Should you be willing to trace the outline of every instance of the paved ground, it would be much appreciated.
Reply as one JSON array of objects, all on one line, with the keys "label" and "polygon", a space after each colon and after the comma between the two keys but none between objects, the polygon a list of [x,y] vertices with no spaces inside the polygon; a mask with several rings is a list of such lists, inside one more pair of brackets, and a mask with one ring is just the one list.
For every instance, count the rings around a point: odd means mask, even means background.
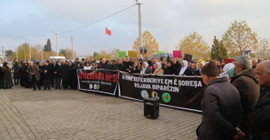
[{"label": "paved ground", "polygon": [[15,87],[12,89],[4,90],[0,88],[0,139],[3,140],[26,139],[37,140],[60,139],[71,140],[75,139],[96,140],[130,140],[141,139],[148,140],[152,139],[171,140],[195,140],[196,138],[195,130],[201,120],[201,114],[162,107],[160,107],[160,117],[156,120],[147,119],[143,115],[143,103],[114,97],[77,91],[63,90],[39,91],[33,91],[30,89],[26,89],[19,87]]}]

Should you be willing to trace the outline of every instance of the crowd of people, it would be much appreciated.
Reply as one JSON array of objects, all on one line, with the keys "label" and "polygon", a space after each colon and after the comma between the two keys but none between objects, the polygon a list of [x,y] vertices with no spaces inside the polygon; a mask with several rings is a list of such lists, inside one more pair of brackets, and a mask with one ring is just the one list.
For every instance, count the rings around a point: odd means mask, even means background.
[{"label": "crowd of people", "polygon": [[[28,88],[39,89],[50,90],[51,88],[60,89],[71,89],[76,90],[78,85],[77,72],[78,69],[88,70],[95,69],[102,69],[123,71],[135,74],[173,75],[182,76],[201,76],[206,86],[204,90],[204,96],[201,104],[203,114],[202,121],[197,130],[198,139],[202,140],[231,139],[254,139],[252,140],[270,139],[270,60],[266,60],[259,63],[257,59],[251,59],[246,56],[240,56],[235,58],[234,62],[225,64],[219,61],[210,61],[197,63],[185,60],[179,61],[175,58],[168,58],[164,61],[153,59],[149,60],[145,59],[132,59],[128,57],[122,59],[110,60],[103,58],[98,61],[92,58],[72,61],[73,60],[64,60],[59,63],[55,60],[42,62],[24,61],[20,63],[14,60],[12,68],[9,68],[6,61],[0,69],[0,87],[5,89],[10,88],[14,85],[19,85]],[[12,80],[12,74],[11,70],[13,70],[13,82]]]}]

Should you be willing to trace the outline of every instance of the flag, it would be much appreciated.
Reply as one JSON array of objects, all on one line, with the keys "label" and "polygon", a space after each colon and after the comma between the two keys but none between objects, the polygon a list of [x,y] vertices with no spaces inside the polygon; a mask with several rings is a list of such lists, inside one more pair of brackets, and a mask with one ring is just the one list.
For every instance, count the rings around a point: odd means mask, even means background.
[{"label": "flag", "polygon": [[111,35],[111,30],[107,29],[107,27],[105,27],[105,34],[112,36]]}]

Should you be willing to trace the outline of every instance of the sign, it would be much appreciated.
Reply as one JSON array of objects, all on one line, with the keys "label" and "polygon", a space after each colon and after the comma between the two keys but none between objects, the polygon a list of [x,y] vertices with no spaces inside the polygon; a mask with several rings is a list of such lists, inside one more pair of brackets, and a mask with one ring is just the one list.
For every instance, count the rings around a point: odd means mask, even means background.
[{"label": "sign", "polygon": [[137,56],[137,52],[135,51],[128,51],[128,56],[132,58],[136,58]]},{"label": "sign", "polygon": [[186,61],[191,62],[192,60],[192,55],[188,54],[184,54],[184,60],[188,60]]},{"label": "sign", "polygon": [[201,112],[201,108],[200,104],[203,97],[203,90],[205,86],[202,81],[201,77],[181,77],[177,76],[147,75],[134,75],[129,73],[123,72],[119,72],[119,97],[136,100],[141,101],[147,97],[159,97],[161,105],[170,107],[198,112]]},{"label": "sign", "polygon": [[121,51],[119,52],[118,53],[118,57],[121,58],[125,58],[126,56],[126,51]]},{"label": "sign", "polygon": [[102,93],[106,94],[115,95],[117,87],[118,77],[118,73],[117,71],[105,70],[78,70],[77,72],[78,78],[79,90],[89,91],[93,92]]},{"label": "sign", "polygon": [[199,59],[196,64],[196,67],[199,67],[199,63],[204,62],[205,63],[207,62],[202,59]]},{"label": "sign", "polygon": [[242,55],[244,56],[245,55],[251,57],[251,50],[244,50],[246,51],[242,51]]},{"label": "sign", "polygon": [[167,53],[163,51],[156,51],[156,53],[157,55],[162,54],[162,55]]},{"label": "sign", "polygon": [[225,64],[230,63],[231,63],[236,60],[233,59],[224,59]]},{"label": "sign", "polygon": [[140,53],[145,53],[143,54],[147,53],[147,47],[140,47]]},{"label": "sign", "polygon": [[176,58],[182,58],[182,52],[180,51],[174,50],[173,53],[173,57]]}]

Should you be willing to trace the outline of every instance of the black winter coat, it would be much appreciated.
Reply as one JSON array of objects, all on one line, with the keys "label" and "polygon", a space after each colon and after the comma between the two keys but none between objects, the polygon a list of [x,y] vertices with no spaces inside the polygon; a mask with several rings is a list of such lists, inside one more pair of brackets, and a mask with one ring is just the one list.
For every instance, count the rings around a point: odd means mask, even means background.
[{"label": "black winter coat", "polygon": [[68,72],[68,65],[66,64],[62,64],[60,67],[61,77],[63,82],[64,80],[66,83],[69,79],[68,75],[69,77]]},{"label": "black winter coat", "polygon": [[268,87],[263,87],[261,88],[261,92],[259,100],[256,106],[256,108],[254,118],[253,135],[253,140],[269,140],[270,138],[270,86],[266,86]]},{"label": "black winter coat", "polygon": [[231,82],[238,90],[240,94],[241,102],[243,109],[243,116],[241,126],[241,130],[245,131],[246,137],[249,137],[251,133],[251,129],[253,122],[252,122],[254,114],[256,104],[257,104],[260,94],[260,88],[255,77],[256,74],[254,69],[246,69],[248,70],[244,70],[238,73],[236,76],[232,77]]},{"label": "black winter coat", "polygon": [[56,78],[60,76],[59,72],[60,74],[60,66],[57,64],[54,65],[53,63],[51,67],[52,67],[52,74],[53,78]]},{"label": "black winter coat", "polygon": [[202,110],[203,112],[202,121],[197,130],[198,140],[226,140],[233,139],[233,136],[236,135],[236,131],[235,127],[237,127],[240,121],[242,109],[240,100],[240,96],[238,91],[233,85],[229,83],[227,78],[216,78],[211,81],[206,87],[204,92],[204,96],[202,100]]}]

